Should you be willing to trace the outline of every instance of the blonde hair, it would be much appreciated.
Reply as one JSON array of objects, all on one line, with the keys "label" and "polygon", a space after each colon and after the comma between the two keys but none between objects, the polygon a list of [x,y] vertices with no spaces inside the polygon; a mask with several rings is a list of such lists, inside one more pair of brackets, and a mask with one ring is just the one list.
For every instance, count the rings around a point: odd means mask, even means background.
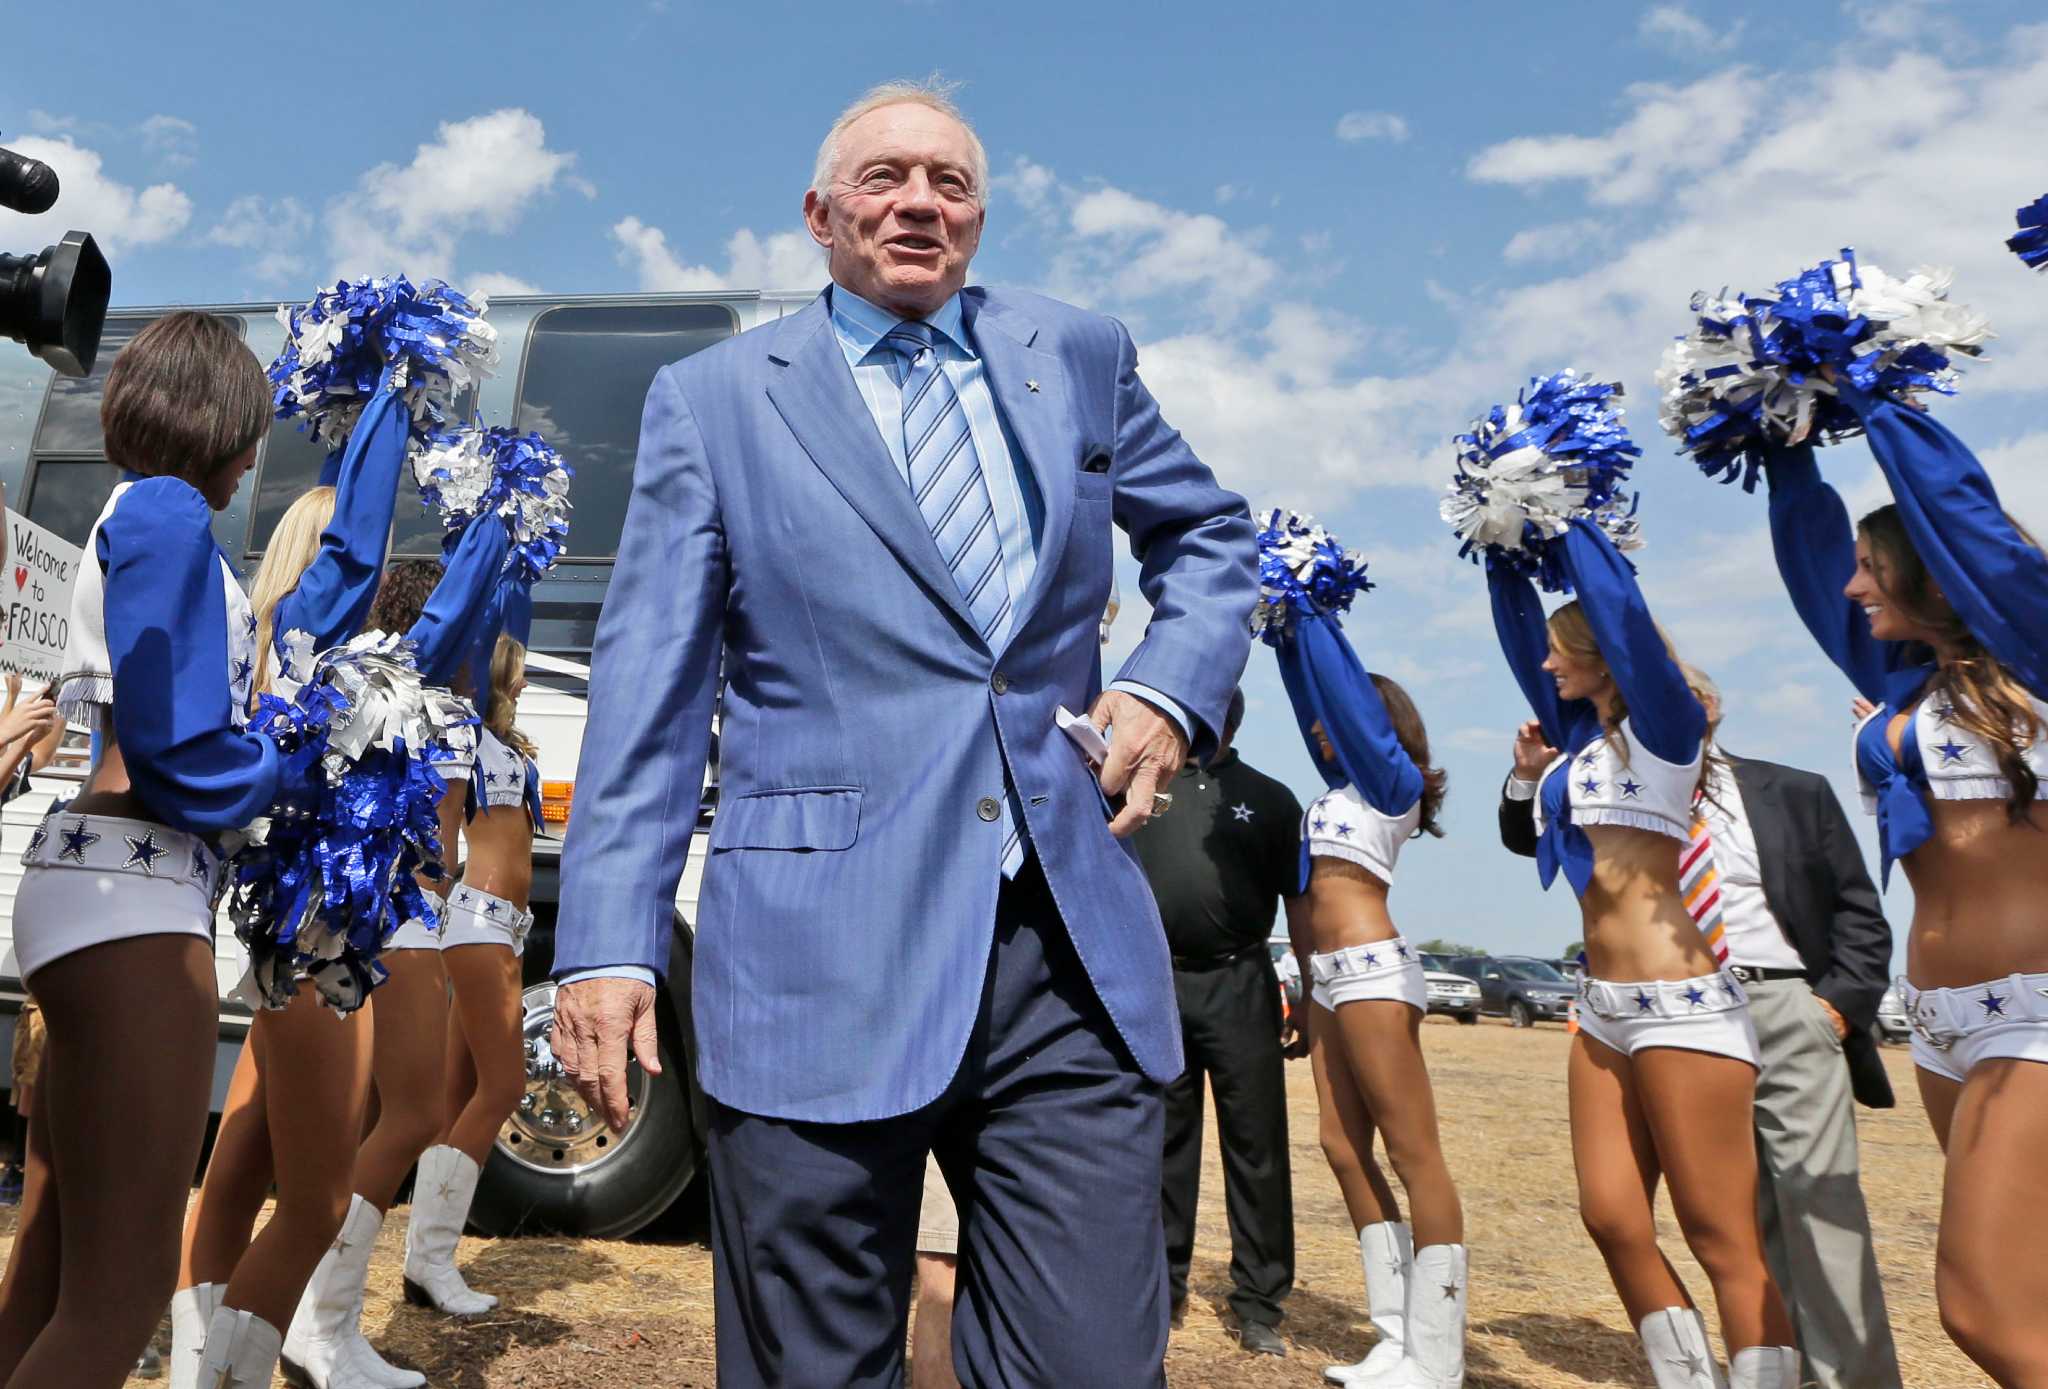
[{"label": "blonde hair", "polygon": [[[1577,662],[1610,670],[1590,623],[1578,601],[1572,599],[1551,613],[1546,626],[1550,645]],[[1708,712],[1710,695],[1713,707],[1719,705],[1719,692],[1710,678],[1682,658],[1665,628],[1652,622],[1666,654],[1678,668],[1690,691],[1702,706],[1703,714]],[[1620,725],[1630,716],[1625,696],[1617,687],[1611,715],[1602,714],[1603,733],[1624,767],[1629,766],[1629,750],[1626,736]],[[1701,771],[1697,790],[1704,795],[1712,763],[1711,746],[1720,721],[1709,716],[1703,733]]]},{"label": "blonde hair", "polygon": [[871,87],[838,115],[818,149],[811,188],[820,198],[829,198],[831,182],[837,170],[840,142],[849,126],[873,111],[896,105],[920,105],[950,117],[963,128],[969,143],[975,202],[985,208],[989,178],[986,152],[976,132],[952,97],[961,85],[932,75],[922,80],[893,80]]},{"label": "blonde hair", "polygon": [[316,486],[295,499],[285,512],[268,541],[252,587],[251,604],[257,623],[257,653],[252,693],[260,693],[272,687],[275,613],[278,605],[293,592],[319,553],[321,536],[333,516],[337,491],[332,486]]},{"label": "blonde hair", "polygon": [[524,675],[526,663],[526,647],[510,636],[501,635],[496,643],[490,664],[490,705],[483,726],[500,741],[526,759],[535,758],[538,750],[535,744],[516,728],[514,723],[515,707],[514,690]]}]

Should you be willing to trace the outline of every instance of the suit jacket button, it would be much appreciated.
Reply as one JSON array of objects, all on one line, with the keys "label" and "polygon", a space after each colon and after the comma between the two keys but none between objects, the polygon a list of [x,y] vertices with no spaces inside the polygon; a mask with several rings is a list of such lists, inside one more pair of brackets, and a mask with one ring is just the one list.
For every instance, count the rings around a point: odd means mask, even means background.
[{"label": "suit jacket button", "polygon": [[1006,693],[1009,683],[1005,673],[998,671],[992,676],[991,684],[994,691],[998,696]]},{"label": "suit jacket button", "polygon": [[1000,803],[993,797],[984,797],[977,803],[976,812],[980,819],[986,822],[994,822],[1000,817]]}]

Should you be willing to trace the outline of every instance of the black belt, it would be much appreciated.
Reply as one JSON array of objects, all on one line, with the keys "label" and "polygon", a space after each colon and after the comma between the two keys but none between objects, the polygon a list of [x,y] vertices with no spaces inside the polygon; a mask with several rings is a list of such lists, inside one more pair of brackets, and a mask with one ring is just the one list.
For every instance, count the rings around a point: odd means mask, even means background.
[{"label": "black belt", "polygon": [[1803,969],[1757,967],[1733,964],[1725,966],[1727,972],[1743,983],[1764,982],[1795,979],[1804,980],[1808,977]]},{"label": "black belt", "polygon": [[1172,964],[1175,969],[1196,972],[1214,969],[1256,955],[1263,955],[1267,949],[1263,941],[1218,955],[1201,957],[1172,956]]}]

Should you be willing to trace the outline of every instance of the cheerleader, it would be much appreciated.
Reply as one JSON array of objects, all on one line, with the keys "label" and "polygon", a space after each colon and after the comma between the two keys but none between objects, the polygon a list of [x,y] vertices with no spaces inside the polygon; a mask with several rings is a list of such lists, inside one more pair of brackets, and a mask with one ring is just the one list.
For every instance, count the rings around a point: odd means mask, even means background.
[{"label": "cheerleader", "polygon": [[1804,445],[1765,451],[1774,551],[1798,613],[1816,640],[1875,710],[1858,725],[1853,755],[1867,806],[1877,814],[1883,871],[1902,861],[1915,898],[1902,993],[1914,1030],[1911,1049],[1924,1106],[1947,1157],[1935,1283],[1943,1324],[1959,1346],[2001,1385],[2048,1385],[2048,1262],[2032,1255],[2048,1240],[2048,1181],[2038,1157],[2048,1141],[2048,815],[2048,556],[2002,509],[1989,477],[1969,449],[1934,419],[1830,373],[1836,395],[1860,423],[1895,499],[1851,527],[1846,509]]},{"label": "cheerleader", "polygon": [[84,546],[89,559],[76,580],[59,702],[68,717],[95,730],[96,764],[75,800],[53,809],[31,838],[14,904],[14,946],[21,973],[43,1008],[50,1038],[33,1121],[28,1184],[0,1297],[0,1380],[16,1386],[120,1386],[153,1332],[177,1270],[177,1226],[205,1130],[216,1032],[212,907],[234,835],[276,807],[282,771],[276,743],[242,730],[257,650],[251,604],[211,532],[212,514],[228,506],[269,422],[269,390],[261,367],[224,320],[178,311],[149,324],[114,360],[101,408],[107,458],[124,471]]},{"label": "cheerleader", "polygon": [[[520,958],[533,918],[529,908],[533,836],[543,826],[534,747],[515,726],[516,705],[525,684],[525,645],[509,633],[496,638],[489,664],[489,688],[470,786],[473,813],[463,829],[466,849],[462,880],[450,893],[441,934],[441,959],[453,994],[447,1034],[447,1130],[420,1158],[407,1237],[403,1292],[409,1302],[457,1317],[478,1317],[497,1306],[497,1297],[469,1289],[453,1260],[480,1174],[498,1134],[523,1095],[526,1082]],[[525,633],[523,586],[508,595],[513,630]]]},{"label": "cheerleader", "polygon": [[[1656,1242],[1654,1194],[1665,1177],[1684,1238],[1713,1283],[1734,1389],[1793,1389],[1800,1370],[1789,1319],[1767,1267],[1757,1223],[1753,1107],[1759,1052],[1741,983],[1719,966],[1679,895],[1680,847],[1689,841],[1703,775],[1707,715],[1608,530],[1632,536],[1613,484],[1637,452],[1606,402],[1615,390],[1561,374],[1537,381],[1523,399],[1461,437],[1463,467],[1445,511],[1473,546],[1483,545],[1496,628],[1509,665],[1551,746],[1562,750],[1536,788],[1539,869],[1546,887],[1561,869],[1580,899],[1588,964],[1568,1071],[1571,1126],[1582,1218],[1607,1265],[1661,1389],[1710,1389],[1719,1379],[1703,1321]],[[1530,574],[1578,595],[1546,620]]]},{"label": "cheerleader", "polygon": [[[315,980],[301,979],[286,1007],[270,1008],[245,978],[242,992],[256,1011],[223,1111],[214,1151],[186,1226],[178,1293],[172,1298],[172,1385],[211,1384],[224,1372],[252,1385],[267,1382],[302,1290],[348,1215],[351,1170],[368,1095],[374,1023],[367,1008],[341,1014],[325,1006]],[[254,584],[254,689],[291,695],[308,672],[292,669],[294,642],[319,651],[342,643],[360,631],[375,593],[391,531],[409,421],[396,392],[386,388],[366,407],[328,484],[316,487],[292,502],[269,540]],[[277,1202],[269,1222],[251,1239],[251,1230],[273,1179]]]},{"label": "cheerleader", "polygon": [[[1274,648],[1303,738],[1330,791],[1308,808],[1303,824],[1303,895],[1289,901],[1289,932],[1312,989],[1311,1053],[1324,1145],[1358,1236],[1371,1321],[1380,1337],[1364,1361],[1324,1371],[1333,1383],[1408,1389],[1458,1389],[1463,1381],[1468,1261],[1459,1196],[1443,1157],[1419,1032],[1428,1004],[1422,964],[1388,913],[1388,897],[1400,849],[1419,834],[1436,834],[1446,775],[1432,764],[1423,722],[1405,692],[1389,678],[1365,672],[1335,617],[1365,585],[1358,562],[1304,518],[1275,511],[1260,534],[1266,593],[1253,623]],[[1409,1200],[1412,1223],[1406,1221],[1371,1155],[1376,1127]]]},{"label": "cheerleader", "polygon": [[[426,1383],[422,1375],[386,1363],[361,1333],[360,1322],[370,1255],[400,1184],[444,1126],[448,994],[440,957],[440,920],[412,919],[399,926],[379,956],[388,974],[370,1004],[376,1022],[371,1072],[379,1102],[378,1117],[354,1158],[353,1193],[341,1232],[310,1278],[285,1338],[281,1359],[287,1380],[317,1389],[409,1389]],[[475,647],[510,546],[507,530],[493,519],[468,528],[445,571],[436,560],[406,560],[391,565],[371,607],[371,629],[405,633],[413,641],[422,681],[448,685],[461,656]],[[450,887],[470,761],[436,762],[448,788],[441,801],[440,834],[445,870],[438,879],[421,878],[422,889],[444,899]]]}]

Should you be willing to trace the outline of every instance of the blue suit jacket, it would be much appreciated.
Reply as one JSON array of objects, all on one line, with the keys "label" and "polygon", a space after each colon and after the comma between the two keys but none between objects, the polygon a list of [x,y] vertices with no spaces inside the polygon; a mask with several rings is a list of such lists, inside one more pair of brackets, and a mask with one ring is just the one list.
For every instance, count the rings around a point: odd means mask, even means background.
[{"label": "blue suit jacket", "polygon": [[576,804],[565,848],[555,970],[667,961],[672,901],[694,828],[722,657],[721,792],[695,930],[693,1001],[701,1085],[721,1102],[749,1113],[834,1123],[909,1113],[935,1099],[955,1073],[981,1001],[999,887],[1002,829],[982,803],[1004,795],[1004,758],[1024,806],[1031,846],[1095,990],[1140,1068],[1163,1081],[1183,1067],[1168,953],[1150,890],[1132,855],[1106,831],[1107,808],[1091,773],[1054,721],[1056,705],[1083,712],[1102,687],[1097,628],[1112,582],[1112,521],[1128,533],[1154,615],[1122,674],[1179,700],[1209,746],[1249,653],[1246,619],[1256,597],[1254,534],[1243,499],[1224,490],[1158,413],[1121,324],[1035,295],[969,288],[963,310],[991,388],[1046,503],[1039,563],[1008,640],[994,651],[978,639],[958,589],[875,428],[836,341],[825,300],[663,369],[649,391],[621,550],[597,636]]}]

